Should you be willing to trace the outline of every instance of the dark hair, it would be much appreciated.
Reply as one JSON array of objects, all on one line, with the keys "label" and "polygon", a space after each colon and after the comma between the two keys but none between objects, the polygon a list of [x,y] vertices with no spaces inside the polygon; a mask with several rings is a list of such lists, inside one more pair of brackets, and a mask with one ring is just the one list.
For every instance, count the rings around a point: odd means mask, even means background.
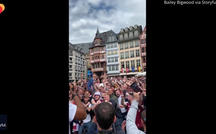
[{"label": "dark hair", "polygon": [[96,119],[98,123],[101,128],[106,130],[109,129],[112,124],[114,120],[115,112],[113,107],[110,103],[104,102],[96,106],[95,111]]}]

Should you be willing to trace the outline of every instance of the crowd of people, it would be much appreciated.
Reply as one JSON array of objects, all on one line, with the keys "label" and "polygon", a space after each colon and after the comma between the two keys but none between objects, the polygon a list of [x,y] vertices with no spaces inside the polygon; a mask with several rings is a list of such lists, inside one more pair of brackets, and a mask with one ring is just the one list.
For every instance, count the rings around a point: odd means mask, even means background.
[{"label": "crowd of people", "polygon": [[109,77],[105,74],[100,77],[94,75],[86,80],[81,79],[78,81],[69,83],[69,133],[72,134],[142,134],[146,133],[146,86],[145,77],[143,76],[135,77],[137,76],[129,77],[126,76],[122,77],[121,76],[115,77]]}]

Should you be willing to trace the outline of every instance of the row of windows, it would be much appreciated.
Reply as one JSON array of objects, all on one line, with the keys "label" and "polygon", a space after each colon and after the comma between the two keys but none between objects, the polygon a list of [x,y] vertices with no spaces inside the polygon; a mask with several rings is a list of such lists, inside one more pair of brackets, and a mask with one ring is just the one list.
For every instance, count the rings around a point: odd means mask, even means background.
[{"label": "row of windows", "polygon": [[[85,58],[75,58],[76,61],[85,61]],[[73,57],[69,57],[69,61],[72,61],[73,59]]]},{"label": "row of windows", "polygon": [[121,40],[125,40],[130,39],[136,37],[140,36],[139,35],[139,33],[137,29],[136,31],[132,32],[132,31],[128,33],[120,34],[119,39]]},{"label": "row of windows", "polygon": [[104,55],[98,56],[99,55],[95,56],[92,56],[92,60],[100,59],[104,59]]},{"label": "row of windows", "polygon": [[[139,57],[140,55],[140,51],[138,48],[136,51],[132,50],[130,51],[122,52],[120,54],[120,59],[124,59],[131,58],[135,57],[134,52],[136,52],[136,57]],[[129,57],[129,52],[130,52],[130,56]]]},{"label": "row of windows", "polygon": [[102,63],[96,63],[92,65],[94,69],[95,68],[103,68],[104,66],[104,64]]},{"label": "row of windows", "polygon": [[109,36],[108,41],[109,42],[115,41],[116,39],[116,37],[114,36]]},{"label": "row of windows", "polygon": [[118,54],[118,51],[116,50],[109,50],[108,52],[107,50],[107,55],[114,55]]},{"label": "row of windows", "polygon": [[117,48],[118,47],[117,43],[113,43],[115,44],[107,44],[106,47],[107,49],[112,48]]},{"label": "row of windows", "polygon": [[117,62],[118,62],[118,57],[109,57],[108,59],[108,63]]},{"label": "row of windows", "polygon": [[[83,65],[84,66],[80,65],[82,66],[75,66],[76,71],[77,70],[82,70],[80,69],[86,67]],[[69,65],[69,69],[71,69],[74,67],[71,65]],[[71,71],[72,71],[73,70],[71,70]]]},{"label": "row of windows", "polygon": [[135,64],[135,60],[130,60],[132,61],[121,62],[121,68],[128,68],[132,69],[134,66],[134,68],[137,67],[137,69],[140,65],[140,60],[136,60],[136,62]]},{"label": "row of windows", "polygon": [[[80,77],[81,75],[81,73],[74,73],[77,78],[77,76]],[[72,75],[72,73],[69,73],[70,78]]]},{"label": "row of windows", "polygon": [[109,65],[108,67],[108,71],[119,71],[119,66],[117,65]]},{"label": "row of windows", "polygon": [[135,40],[137,41],[132,41],[124,43],[121,43],[120,46],[120,50],[126,49],[130,48],[139,47],[139,40]]},{"label": "row of windows", "polygon": [[102,47],[96,47],[92,49],[91,52],[93,52],[104,51],[104,48]]}]

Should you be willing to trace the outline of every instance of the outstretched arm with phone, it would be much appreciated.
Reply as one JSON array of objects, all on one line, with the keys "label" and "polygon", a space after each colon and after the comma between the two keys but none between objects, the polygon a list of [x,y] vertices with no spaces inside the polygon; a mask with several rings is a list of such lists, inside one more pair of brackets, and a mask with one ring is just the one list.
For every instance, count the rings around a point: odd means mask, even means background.
[{"label": "outstretched arm with phone", "polygon": [[145,134],[144,132],[139,130],[136,125],[135,123],[138,107],[138,103],[140,99],[140,93],[138,92],[139,93],[134,92],[133,94],[133,98],[132,103],[127,115],[126,122],[126,126],[127,134]]}]

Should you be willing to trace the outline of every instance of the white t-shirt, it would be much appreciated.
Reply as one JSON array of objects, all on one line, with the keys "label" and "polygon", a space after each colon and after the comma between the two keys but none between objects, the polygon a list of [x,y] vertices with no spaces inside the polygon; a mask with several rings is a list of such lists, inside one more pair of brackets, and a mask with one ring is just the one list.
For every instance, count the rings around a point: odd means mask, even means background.
[{"label": "white t-shirt", "polygon": [[69,122],[73,121],[75,114],[76,114],[77,106],[71,103],[69,103]]},{"label": "white t-shirt", "polygon": [[76,114],[77,106],[69,102],[69,134],[71,133],[70,130],[70,122],[73,121],[75,114]]},{"label": "white t-shirt", "polygon": [[[118,99],[118,102],[120,106],[121,104],[122,96],[121,98],[121,95]],[[127,111],[125,108],[120,108],[121,112],[124,113]]]},{"label": "white t-shirt", "polygon": [[[83,123],[87,123],[91,121],[91,117],[90,114],[87,114],[86,120],[85,118],[83,121]],[[90,109],[91,105],[90,103],[88,107],[89,107]]]}]

